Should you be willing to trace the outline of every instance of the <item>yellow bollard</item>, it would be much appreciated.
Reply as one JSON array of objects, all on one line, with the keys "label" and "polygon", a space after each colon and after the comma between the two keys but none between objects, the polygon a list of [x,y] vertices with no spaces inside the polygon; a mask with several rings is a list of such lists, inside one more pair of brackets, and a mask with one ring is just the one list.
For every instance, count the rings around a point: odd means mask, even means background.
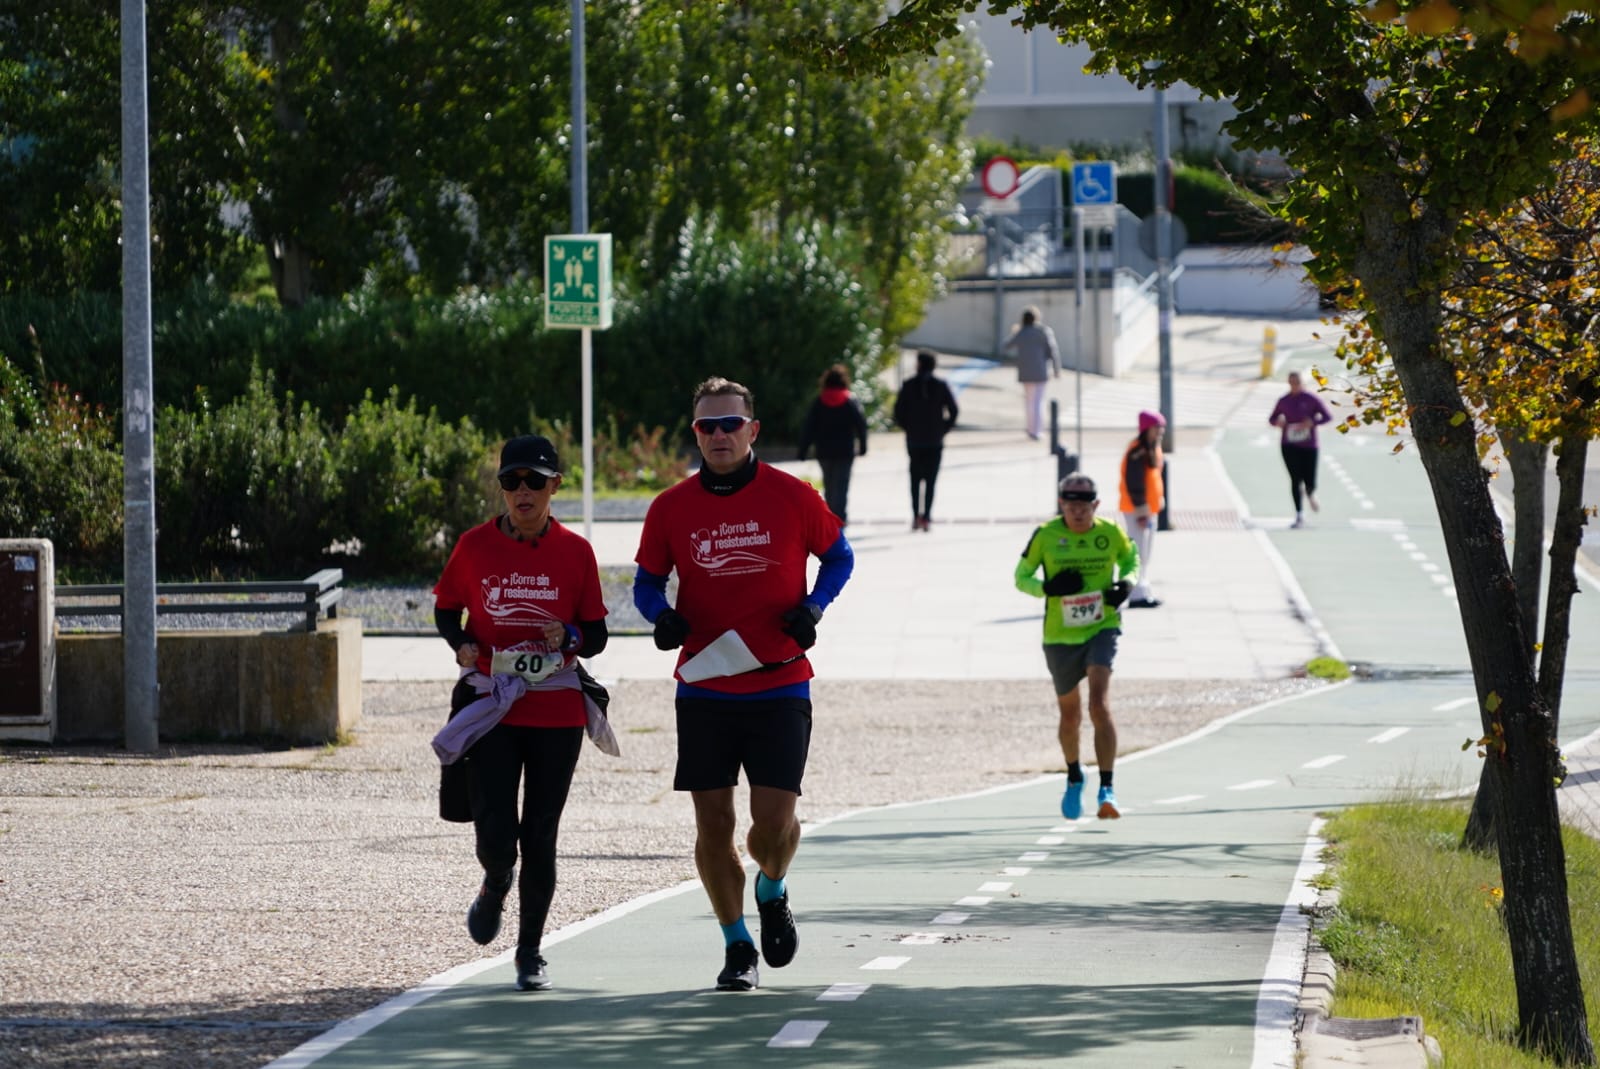
[{"label": "yellow bollard", "polygon": [[1277,342],[1277,332],[1274,326],[1269,325],[1264,328],[1262,347],[1260,377],[1264,379],[1271,378],[1274,372]]}]

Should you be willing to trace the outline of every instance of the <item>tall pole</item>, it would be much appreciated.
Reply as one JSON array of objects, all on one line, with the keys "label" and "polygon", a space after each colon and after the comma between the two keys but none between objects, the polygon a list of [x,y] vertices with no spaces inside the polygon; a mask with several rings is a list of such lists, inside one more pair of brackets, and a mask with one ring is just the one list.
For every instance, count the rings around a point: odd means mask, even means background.
[{"label": "tall pole", "polygon": [[1175,419],[1173,410],[1171,333],[1172,305],[1172,286],[1171,275],[1172,243],[1171,215],[1173,186],[1168,129],[1168,118],[1164,89],[1157,85],[1154,91],[1155,114],[1154,129],[1156,168],[1154,198],[1156,227],[1155,232],[1159,327],[1158,341],[1159,351],[1160,411],[1167,421],[1163,435],[1165,451],[1173,448]]},{"label": "tall pole", "polygon": [[130,752],[151,753],[157,749],[159,710],[156,633],[154,478],[150,238],[145,15],[144,0],[121,0],[121,24],[123,327],[124,577],[122,607],[125,745]]},{"label": "tall pole", "polygon": [[[585,23],[584,0],[571,0],[572,43],[571,48],[571,109],[572,117],[571,200],[572,232],[576,234],[588,233],[585,53]],[[581,330],[581,398],[582,460],[584,472],[582,504],[585,540],[592,540],[595,476],[593,438],[593,353],[591,328],[586,327]]]},{"label": "tall pole", "polygon": [[1076,341],[1074,363],[1074,381],[1076,412],[1076,440],[1078,463],[1083,464],[1083,388],[1082,371],[1084,359],[1084,328],[1083,304],[1085,285],[1085,245],[1083,228],[1082,209],[1074,205],[1072,211],[1075,275],[1075,309],[1074,320]]}]

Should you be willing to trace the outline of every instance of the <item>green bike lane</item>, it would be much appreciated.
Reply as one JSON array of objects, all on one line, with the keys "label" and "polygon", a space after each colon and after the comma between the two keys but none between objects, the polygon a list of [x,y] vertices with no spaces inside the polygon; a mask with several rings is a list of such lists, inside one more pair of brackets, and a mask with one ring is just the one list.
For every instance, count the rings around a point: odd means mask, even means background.
[{"label": "green bike lane", "polygon": [[[1214,448],[1245,509],[1283,559],[1346,661],[1392,671],[1465,670],[1469,664],[1447,553],[1430,486],[1414,447],[1393,453],[1396,439],[1372,432],[1322,435],[1317,513],[1308,511],[1305,528],[1288,528],[1293,512],[1276,434],[1229,429],[1219,435]],[[1585,651],[1600,650],[1600,597],[1579,597],[1572,603],[1571,663],[1578,671],[1600,667]]]},{"label": "green bike lane", "polygon": [[[1315,814],[1403,787],[1425,791],[1464,786],[1477,774],[1476,759],[1459,748],[1476,724],[1467,680],[1429,679],[1338,686],[1249,711],[1118,764],[1124,820],[1064,822],[1058,816],[1059,776],[971,796],[862,812],[808,830],[790,880],[802,942],[798,959],[784,970],[762,969],[762,989],[743,995],[709,990],[720,960],[720,937],[697,885],[658,893],[550,936],[546,944],[555,990],[518,993],[505,957],[449,973],[280,1059],[274,1066],[369,1067],[477,1065],[624,1066],[741,1065],[755,1059],[799,1066],[1292,1066],[1291,1024],[1300,975],[1298,910]],[[1572,708],[1594,709],[1598,686]],[[1574,717],[1574,732],[1596,727]]]}]

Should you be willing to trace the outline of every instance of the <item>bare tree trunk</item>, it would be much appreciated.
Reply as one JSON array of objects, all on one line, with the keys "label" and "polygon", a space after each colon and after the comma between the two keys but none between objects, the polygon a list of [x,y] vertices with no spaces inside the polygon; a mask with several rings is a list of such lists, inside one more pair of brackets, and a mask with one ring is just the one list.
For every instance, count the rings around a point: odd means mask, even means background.
[{"label": "bare tree trunk", "polygon": [[[1549,448],[1545,443],[1530,442],[1515,434],[1501,435],[1513,479],[1513,507],[1514,521],[1512,573],[1516,586],[1518,607],[1525,635],[1530,642],[1538,632],[1538,605],[1542,574],[1545,521],[1544,471]],[[1480,853],[1487,853],[1495,848],[1496,841],[1492,793],[1495,780],[1486,764],[1480,780],[1462,837],[1462,847]]]},{"label": "bare tree trunk", "polygon": [[[1565,668],[1570,635],[1571,600],[1579,592],[1575,575],[1576,558],[1587,519],[1583,499],[1583,479],[1589,443],[1584,431],[1563,435],[1557,458],[1558,499],[1550,553],[1550,574],[1546,600],[1546,617],[1540,659],[1539,683],[1541,695],[1553,718],[1553,729],[1558,728]],[[1591,408],[1596,402],[1596,389],[1590,387],[1586,401]]]},{"label": "bare tree trunk", "polygon": [[1474,427],[1462,401],[1452,366],[1440,355],[1440,304],[1417,296],[1434,291],[1423,271],[1448,252],[1454,220],[1415,213],[1397,182],[1374,173],[1366,179],[1367,206],[1361,221],[1364,246],[1356,261],[1357,274],[1375,306],[1410,411],[1412,431],[1431,486],[1449,556],[1478,695],[1484,735],[1494,741],[1488,748],[1507,929],[1517,997],[1520,1044],[1567,1064],[1593,1065],[1595,1061],[1573,941],[1554,778],[1559,765],[1553,718],[1539,692],[1499,522],[1476,451]]}]

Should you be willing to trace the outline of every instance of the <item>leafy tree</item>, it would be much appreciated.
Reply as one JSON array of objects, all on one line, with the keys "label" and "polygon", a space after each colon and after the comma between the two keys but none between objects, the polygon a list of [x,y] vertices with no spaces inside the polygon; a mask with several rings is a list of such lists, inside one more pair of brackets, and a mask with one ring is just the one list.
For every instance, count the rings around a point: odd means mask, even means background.
[{"label": "leafy tree", "polygon": [[[1428,37],[1341,0],[1262,5],[1233,0],[1153,0],[1133,6],[1106,0],[994,0],[989,9],[1091,46],[1090,71],[1121,73],[1142,87],[1181,80],[1208,94],[1232,98],[1238,110],[1227,131],[1245,149],[1279,149],[1297,170],[1281,208],[1316,255],[1311,268],[1321,281],[1350,277],[1360,282],[1374,329],[1390,354],[1447,543],[1481,707],[1484,737],[1496,740],[1496,824],[1522,1043],[1566,1063],[1594,1064],[1573,944],[1554,786],[1559,767],[1552,711],[1538,688],[1501,531],[1478,455],[1476,433],[1443,332],[1446,286],[1460,240],[1475,212],[1495,211],[1540,185],[1563,149],[1555,134],[1563,116],[1592,121],[1579,96],[1579,51],[1553,51],[1536,65],[1517,55],[1518,37],[1492,22],[1475,31],[1457,26]],[[842,63],[871,68],[887,65],[899,48],[926,49],[956,32],[957,17],[978,0],[923,0],[865,34],[844,40],[819,37],[812,52]],[[1564,28],[1574,39],[1593,38],[1593,21],[1575,15]],[[1195,47],[1198,33],[1226,47]]]},{"label": "leafy tree", "polygon": [[[64,293],[118,288],[121,273],[119,10],[114,0],[0,0],[0,292]],[[175,288],[197,278],[212,278],[227,286],[237,278],[246,260],[240,234],[226,226],[222,209],[234,171],[232,139],[227,136],[222,33],[187,4],[159,4],[148,14],[152,276],[157,288]],[[209,128],[216,136],[195,136]]]},{"label": "leafy tree", "polygon": [[[1444,342],[1462,390],[1478,420],[1480,453],[1500,442],[1513,475],[1514,528],[1512,568],[1526,641],[1540,633],[1538,611],[1546,514],[1544,473],[1552,445],[1557,451],[1557,491],[1543,634],[1537,649],[1539,690],[1558,724],[1570,626],[1570,602],[1576,591],[1575,560],[1591,507],[1582,500],[1582,480],[1590,439],[1600,435],[1600,289],[1600,145],[1587,137],[1574,143],[1572,158],[1558,162],[1548,185],[1497,215],[1485,212],[1476,218],[1456,272],[1445,291]],[[1365,420],[1404,418],[1405,404],[1382,346],[1369,330],[1357,326],[1343,348],[1347,360],[1370,375],[1371,392],[1357,397]],[[1467,845],[1480,848],[1494,844],[1492,791],[1497,780],[1486,766],[1465,835]]]},{"label": "leafy tree", "polygon": [[597,228],[611,230],[630,251],[646,286],[668,276],[690,219],[714,218],[726,234],[761,233],[772,239],[813,223],[858,235],[864,284],[875,296],[885,337],[897,337],[918,323],[941,266],[943,221],[971,167],[961,132],[978,85],[981,57],[965,38],[944,46],[936,57],[866,79],[808,67],[785,47],[789,40],[820,20],[865,28],[884,11],[878,0],[842,4],[811,0],[764,4],[641,5],[623,0],[597,2],[589,53],[590,82],[603,102],[592,109],[591,162]]}]

